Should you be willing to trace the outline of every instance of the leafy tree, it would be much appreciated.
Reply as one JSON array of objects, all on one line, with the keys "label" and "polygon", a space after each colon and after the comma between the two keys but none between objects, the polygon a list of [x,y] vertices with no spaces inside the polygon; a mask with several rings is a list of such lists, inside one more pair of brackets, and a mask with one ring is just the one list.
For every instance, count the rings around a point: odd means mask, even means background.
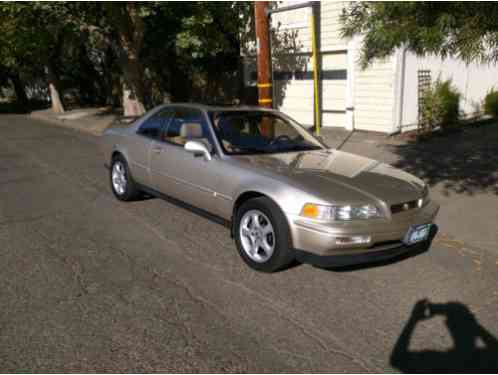
[{"label": "leafy tree", "polygon": [[15,19],[11,16],[13,9],[12,4],[2,3],[0,5],[0,77],[2,77],[0,84],[5,85],[10,81],[12,82],[18,101],[24,104],[27,100],[27,96],[20,76],[19,67],[24,63],[20,57],[23,55],[24,50],[27,46],[21,42],[22,42],[21,36],[26,37],[23,35],[17,35],[17,29]]},{"label": "leafy tree", "polygon": [[[198,2],[171,3],[165,2],[150,2],[148,3],[105,3],[103,17],[99,18],[97,27],[90,27],[94,32],[102,33],[115,52],[121,69],[126,90],[123,102],[125,114],[140,114],[149,106],[164,100],[165,96],[175,100],[192,100],[201,87],[214,89],[205,93],[205,97],[213,97],[223,84],[227,76],[237,74],[239,69],[241,37],[244,33],[244,26],[251,3],[222,2],[218,3]],[[99,8],[100,4],[96,3],[95,7]]]},{"label": "leafy tree", "polygon": [[498,117],[498,92],[496,89],[492,88],[487,94],[484,100],[484,111],[486,114],[496,118]]},{"label": "leafy tree", "polygon": [[0,50],[0,64],[18,76],[23,68],[40,73],[40,69],[45,71],[54,112],[63,112],[64,108],[62,100],[60,76],[58,60],[63,52],[65,41],[78,31],[77,26],[71,17],[72,7],[66,3],[55,3],[38,2],[34,3],[0,3],[0,33],[1,37]]},{"label": "leafy tree", "polygon": [[63,111],[63,89],[67,98],[69,93],[86,103],[102,103],[114,104],[116,95],[121,96],[125,114],[141,114],[147,107],[163,101],[166,96],[176,100],[201,99],[234,95],[232,83],[240,72],[240,49],[249,34],[247,24],[252,15],[252,4],[248,2],[231,2],[209,3],[200,1],[179,3],[159,2],[66,2],[0,3],[0,69],[3,79],[0,85],[5,83],[7,75],[10,82],[14,83],[18,98],[24,98],[22,91],[25,85],[19,79],[35,77],[46,82],[54,111]]},{"label": "leafy tree", "polygon": [[144,18],[150,16],[153,11],[148,3],[128,2],[124,3],[118,2],[106,2],[104,6],[109,24],[115,34],[115,43],[113,43],[114,48],[122,69],[124,79],[123,104],[125,115],[140,115],[145,112],[146,92],[143,79],[144,75],[144,68],[140,57],[144,43],[145,29],[145,25]]},{"label": "leafy tree", "polygon": [[209,98],[213,100],[226,100],[230,97],[239,96],[241,88],[235,84],[235,77],[240,77],[242,69],[241,58],[241,50],[250,31],[247,27],[253,14],[251,2],[201,2],[190,3],[190,15],[183,18],[181,26],[176,38],[176,45],[177,53],[189,64],[191,73],[206,88],[199,99]]},{"label": "leafy tree", "polygon": [[397,48],[403,46],[420,55],[429,54],[435,54],[443,57],[452,56],[460,58],[466,61],[477,61],[481,62],[498,61],[498,5],[493,2],[353,2],[344,9],[342,17],[343,29],[343,34],[350,37],[356,34],[364,35],[364,40],[362,48],[362,62],[365,67],[375,58],[388,56]]}]

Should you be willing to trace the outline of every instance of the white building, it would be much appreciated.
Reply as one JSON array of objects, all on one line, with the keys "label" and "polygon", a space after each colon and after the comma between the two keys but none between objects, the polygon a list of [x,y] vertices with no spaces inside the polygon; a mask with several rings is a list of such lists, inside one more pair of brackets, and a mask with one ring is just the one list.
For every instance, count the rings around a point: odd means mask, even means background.
[{"label": "white building", "polygon": [[[489,89],[498,85],[498,66],[467,64],[455,59],[442,60],[436,57],[418,57],[410,52],[399,50],[387,59],[374,61],[367,69],[362,70],[358,63],[361,38],[346,39],[341,37],[340,15],[346,2],[323,1],[318,5],[317,30],[320,70],[319,90],[321,121],[323,127],[333,126],[354,129],[391,133],[415,127],[417,122],[419,75],[427,71],[433,83],[438,77],[444,80],[451,78],[453,84],[461,94],[460,108],[467,116],[476,111]],[[307,126],[313,124],[313,81],[311,57],[312,36],[310,30],[310,7],[271,14],[271,25],[279,31],[272,47],[273,63],[274,102],[276,107]],[[248,59],[246,84],[255,85],[255,59]],[[299,3],[294,1],[278,2],[280,7]]]}]

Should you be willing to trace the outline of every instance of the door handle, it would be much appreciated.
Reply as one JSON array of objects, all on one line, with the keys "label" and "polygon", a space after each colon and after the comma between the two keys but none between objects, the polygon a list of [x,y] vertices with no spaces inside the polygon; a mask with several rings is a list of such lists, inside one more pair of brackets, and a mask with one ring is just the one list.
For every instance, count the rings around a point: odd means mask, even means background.
[{"label": "door handle", "polygon": [[162,152],[162,148],[160,147],[152,147],[151,151],[155,153],[160,153]]}]

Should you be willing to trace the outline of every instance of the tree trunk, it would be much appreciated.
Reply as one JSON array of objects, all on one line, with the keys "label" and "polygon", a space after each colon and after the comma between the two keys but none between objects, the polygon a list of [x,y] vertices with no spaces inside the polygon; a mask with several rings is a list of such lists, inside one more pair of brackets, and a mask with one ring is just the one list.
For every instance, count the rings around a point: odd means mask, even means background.
[{"label": "tree trunk", "polygon": [[169,58],[169,62],[168,67],[170,70],[170,80],[169,91],[171,94],[173,100],[178,102],[187,101],[191,99],[192,91],[192,81],[189,76],[186,75],[184,69],[180,66],[178,57],[176,54],[172,53]]},{"label": "tree trunk", "polygon": [[90,58],[90,53],[88,49],[88,44],[89,34],[84,33],[79,40],[79,45],[78,56],[80,63],[81,69],[80,73],[82,78],[79,83],[80,85],[80,99],[82,99],[84,104],[88,104],[92,105],[104,103],[106,98],[105,93],[105,83]]},{"label": "tree trunk", "polygon": [[58,78],[54,70],[53,66],[49,63],[47,66],[47,71],[49,90],[51,101],[51,107],[53,112],[58,113],[64,113],[65,111],[61,97],[60,90],[60,86]]},{"label": "tree trunk", "polygon": [[145,113],[145,107],[141,101],[137,99],[131,90],[127,88],[126,84],[123,84],[123,106],[124,116],[140,116]]},{"label": "tree trunk", "polygon": [[105,105],[113,107],[119,106],[121,101],[119,97],[122,90],[119,75],[117,67],[115,63],[115,54],[109,42],[105,51],[104,56],[101,67],[103,74],[103,83],[105,94]]},{"label": "tree trunk", "polygon": [[10,76],[10,80],[11,80],[16,94],[17,102],[23,105],[27,104],[28,100],[24,86],[20,78],[19,73],[15,72],[13,72]]},{"label": "tree trunk", "polygon": [[139,58],[143,43],[144,37],[145,25],[141,17],[141,4],[134,2],[129,2],[125,3],[107,3],[106,9],[112,23],[117,33],[117,43],[112,43],[113,48],[115,48],[120,67],[122,68],[124,81],[123,88],[123,102],[124,114],[127,116],[139,116],[145,112],[146,97],[144,79],[144,70]]},{"label": "tree trunk", "polygon": [[132,56],[124,56],[124,75],[123,96],[123,107],[125,116],[139,116],[145,113],[145,104],[144,106],[145,99],[143,79],[143,68],[137,59]]}]

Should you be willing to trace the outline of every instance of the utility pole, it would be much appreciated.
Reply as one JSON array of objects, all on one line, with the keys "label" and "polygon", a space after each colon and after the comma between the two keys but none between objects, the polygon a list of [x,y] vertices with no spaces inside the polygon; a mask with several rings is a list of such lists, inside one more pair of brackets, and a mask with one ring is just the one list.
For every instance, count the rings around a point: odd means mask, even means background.
[{"label": "utility pole", "polygon": [[257,76],[258,98],[259,105],[263,107],[272,108],[272,86],[270,68],[269,24],[269,19],[267,11],[268,7],[268,1],[254,1],[255,21],[256,40],[257,50]]}]

